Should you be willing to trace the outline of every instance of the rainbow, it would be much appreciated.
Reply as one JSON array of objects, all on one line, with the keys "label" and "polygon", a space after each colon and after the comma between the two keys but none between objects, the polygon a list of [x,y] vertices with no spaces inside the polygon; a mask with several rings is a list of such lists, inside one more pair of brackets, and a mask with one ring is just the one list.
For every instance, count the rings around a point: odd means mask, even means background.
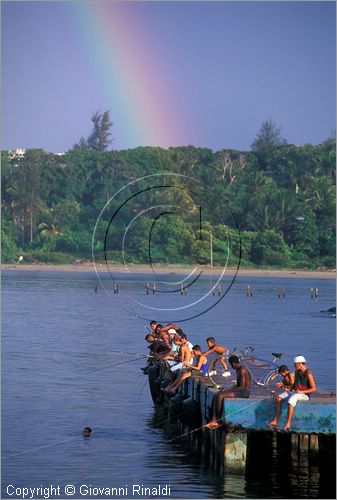
[{"label": "rainbow", "polygon": [[160,55],[156,50],[156,40],[150,38],[149,21],[135,3],[125,2],[107,2],[99,0],[94,2],[71,2],[80,44],[84,47],[88,64],[92,65],[100,91],[106,104],[102,110],[110,109],[110,117],[114,123],[115,145],[122,143],[127,148],[139,146],[159,146],[164,148],[181,145],[186,132],[186,123],[175,102],[176,88],[165,64],[160,59]]}]

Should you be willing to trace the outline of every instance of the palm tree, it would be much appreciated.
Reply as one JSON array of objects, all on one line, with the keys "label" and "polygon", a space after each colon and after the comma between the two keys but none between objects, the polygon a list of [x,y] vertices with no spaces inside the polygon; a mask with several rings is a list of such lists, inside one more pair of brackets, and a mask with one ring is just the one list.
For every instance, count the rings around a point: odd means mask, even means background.
[{"label": "palm tree", "polygon": [[266,148],[273,146],[280,146],[285,145],[287,141],[281,136],[281,128],[276,126],[274,122],[270,118],[269,120],[264,121],[261,126],[251,146],[253,151],[260,151]]},{"label": "palm tree", "polygon": [[28,150],[23,158],[17,160],[12,168],[11,185],[6,191],[10,198],[10,204],[12,211],[12,216],[14,224],[19,224],[22,235],[22,241],[24,242],[27,229],[29,233],[29,241],[32,242],[34,238],[36,216],[38,212],[45,210],[46,205],[42,200],[39,193],[40,183],[40,179],[42,168],[47,156],[42,150]]},{"label": "palm tree", "polygon": [[335,187],[333,183],[332,178],[323,176],[318,177],[311,177],[309,187],[306,194],[310,197],[305,199],[305,203],[315,210],[318,215],[322,215],[322,214],[327,212],[334,211],[336,194]]}]

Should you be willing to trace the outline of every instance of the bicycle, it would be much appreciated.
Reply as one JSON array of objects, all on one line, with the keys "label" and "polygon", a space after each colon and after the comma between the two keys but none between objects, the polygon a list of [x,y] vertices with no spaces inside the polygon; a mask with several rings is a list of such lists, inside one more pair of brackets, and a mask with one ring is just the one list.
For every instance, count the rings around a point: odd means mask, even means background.
[{"label": "bicycle", "polygon": [[279,366],[276,362],[284,357],[284,353],[276,353],[272,352],[273,360],[271,361],[258,358],[254,356],[249,356],[250,353],[254,352],[254,348],[251,346],[246,346],[243,352],[236,351],[236,347],[232,354],[237,356],[240,360],[241,364],[246,367],[250,374],[253,384],[263,387],[274,394],[278,384],[282,383],[282,376],[278,373]]},{"label": "bicycle", "polygon": [[[226,389],[230,389],[236,380],[232,380],[232,375],[229,371],[225,369],[221,361],[221,355],[219,355],[209,363],[208,378],[215,387],[222,390]],[[228,360],[229,354],[225,354],[226,363],[228,367]]]},{"label": "bicycle", "polygon": [[[243,351],[238,351],[236,346],[231,354],[231,355],[235,355],[239,358],[242,365],[249,371],[253,384],[257,386],[263,387],[268,391],[274,394],[277,388],[276,385],[282,383],[282,377],[278,371],[279,367],[276,363],[276,361],[284,357],[284,353],[272,353],[273,357],[272,361],[261,359],[248,355],[255,351],[252,346],[246,346]],[[229,390],[236,383],[236,379],[226,377],[226,372],[219,361],[216,369],[209,372],[208,377],[211,382],[217,389],[224,390]]]}]

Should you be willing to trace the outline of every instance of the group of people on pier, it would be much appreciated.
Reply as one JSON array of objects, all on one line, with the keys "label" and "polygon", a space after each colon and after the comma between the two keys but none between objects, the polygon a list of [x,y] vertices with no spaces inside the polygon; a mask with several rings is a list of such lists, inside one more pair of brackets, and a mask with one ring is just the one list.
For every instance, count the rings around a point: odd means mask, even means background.
[{"label": "group of people on pier", "polygon": [[[150,324],[151,332],[144,338],[148,343],[151,354],[147,366],[142,369],[146,374],[152,360],[164,361],[169,368],[169,379],[163,378],[165,385],[161,390],[168,394],[174,395],[187,378],[191,377],[194,372],[205,377],[215,375],[217,363],[221,364],[223,369],[222,376],[226,378],[232,376],[227,364],[236,372],[236,384],[226,390],[219,390],[213,401],[212,417],[206,428],[215,429],[221,425],[223,406],[224,400],[230,398],[249,398],[252,384],[251,374],[246,366],[242,365],[238,356],[230,354],[227,347],[217,344],[214,337],[207,337],[206,342],[207,347],[204,352],[200,345],[191,343],[187,336],[178,325],[170,323],[164,326],[152,320]],[[273,419],[265,423],[272,430],[277,428],[282,404],[284,402],[288,403],[287,421],[281,430],[291,431],[291,423],[297,402],[309,399],[311,394],[317,390],[314,376],[307,366],[307,362],[303,355],[299,355],[294,358],[294,373],[285,364],[279,367],[278,371],[283,380],[274,386],[282,392],[275,396],[275,414]]]}]

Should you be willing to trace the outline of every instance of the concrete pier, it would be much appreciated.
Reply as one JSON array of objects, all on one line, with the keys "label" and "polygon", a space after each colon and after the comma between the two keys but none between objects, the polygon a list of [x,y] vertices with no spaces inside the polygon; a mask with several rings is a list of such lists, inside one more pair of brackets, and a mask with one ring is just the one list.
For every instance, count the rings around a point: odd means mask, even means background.
[{"label": "concrete pier", "polygon": [[[191,449],[199,453],[204,461],[217,470],[230,469],[234,472],[244,472],[249,457],[263,453],[267,461],[285,455],[291,459],[296,458],[313,463],[319,463],[329,458],[330,462],[335,462],[336,422],[336,402],[335,395],[313,395],[311,399],[297,404],[292,423],[292,432],[273,431],[268,428],[266,421],[272,419],[274,412],[274,398],[263,388],[253,387],[250,399],[225,399],[224,402],[221,427],[214,430],[205,429],[204,425],[210,420],[213,398],[218,392],[207,377],[192,377],[187,379],[174,397],[160,391],[158,377],[156,377],[151,392],[155,404],[166,408],[169,418],[179,421],[179,431],[188,437]],[[281,429],[285,421],[288,405],[284,404],[281,412],[279,429]],[[150,388],[153,382],[154,377],[149,376]],[[158,376],[158,367],[155,372]]]}]

